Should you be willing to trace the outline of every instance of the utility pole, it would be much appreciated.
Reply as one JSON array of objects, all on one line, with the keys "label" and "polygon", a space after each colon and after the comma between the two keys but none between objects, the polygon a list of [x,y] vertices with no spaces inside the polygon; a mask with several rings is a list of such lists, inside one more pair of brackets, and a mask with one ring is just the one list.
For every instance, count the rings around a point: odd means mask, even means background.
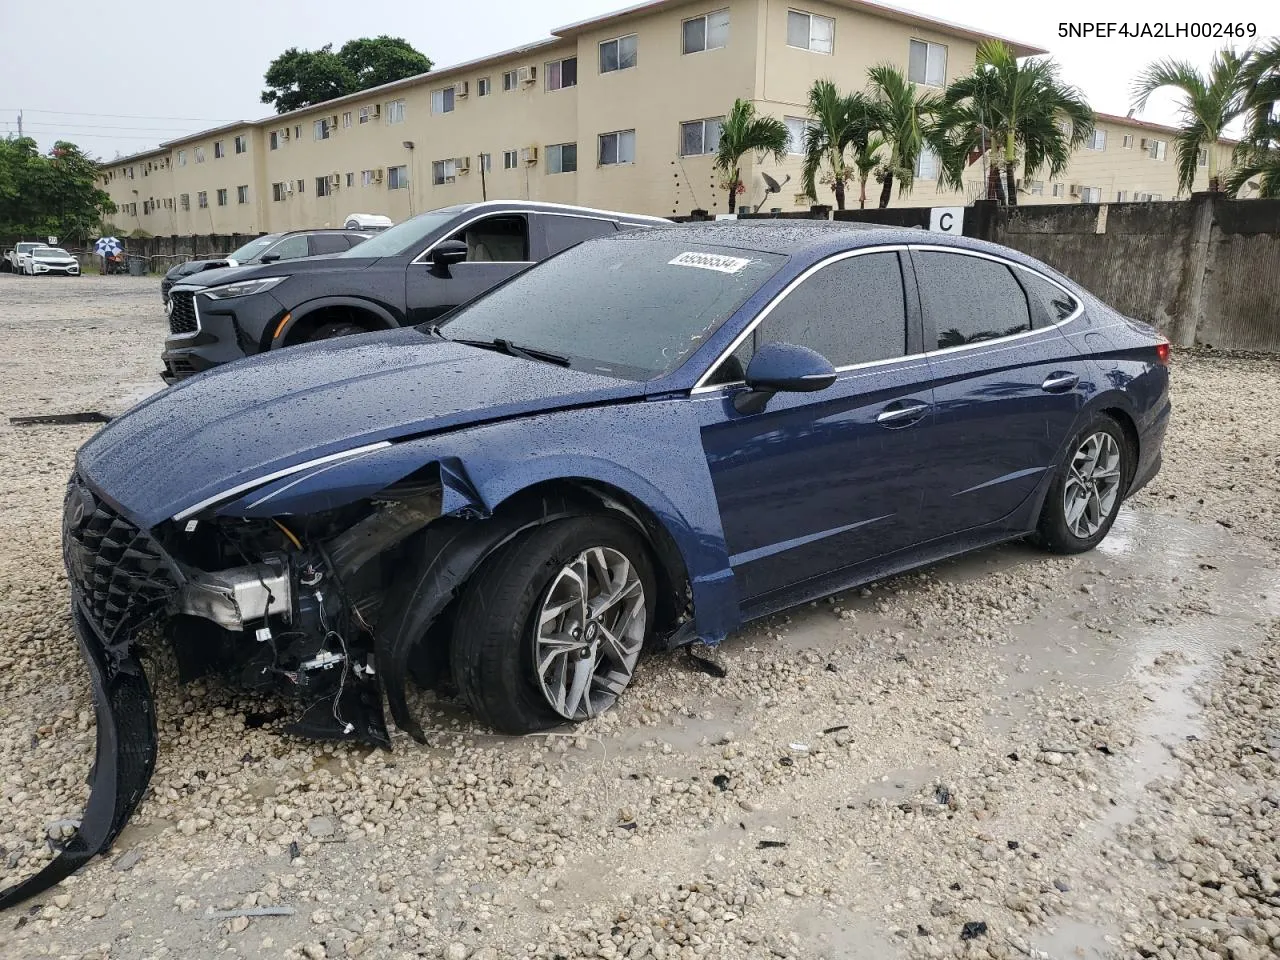
[{"label": "utility pole", "polygon": [[20,140],[23,136],[23,114],[21,110],[18,111],[17,118],[18,136]]}]

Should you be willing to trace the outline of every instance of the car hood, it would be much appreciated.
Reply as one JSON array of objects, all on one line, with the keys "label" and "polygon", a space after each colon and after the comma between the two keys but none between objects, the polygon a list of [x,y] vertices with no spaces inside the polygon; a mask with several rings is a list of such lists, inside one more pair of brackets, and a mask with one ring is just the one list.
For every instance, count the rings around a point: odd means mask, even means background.
[{"label": "car hood", "polygon": [[255,264],[207,270],[182,278],[179,282],[182,287],[206,287],[259,278],[296,275],[321,270],[334,274],[359,272],[367,268],[377,258],[360,258],[321,256],[278,261],[267,264]]},{"label": "car hood", "polygon": [[224,492],[289,467],[360,446],[564,408],[643,398],[646,384],[583,372],[438,339],[411,327],[377,334],[328,340],[258,356],[202,374],[153,396],[106,426],[78,451],[77,470],[90,485],[144,529]]},{"label": "car hood", "polygon": [[75,262],[75,258],[70,255],[58,255],[54,256],[42,255],[31,255],[34,260],[45,263],[66,263]]}]

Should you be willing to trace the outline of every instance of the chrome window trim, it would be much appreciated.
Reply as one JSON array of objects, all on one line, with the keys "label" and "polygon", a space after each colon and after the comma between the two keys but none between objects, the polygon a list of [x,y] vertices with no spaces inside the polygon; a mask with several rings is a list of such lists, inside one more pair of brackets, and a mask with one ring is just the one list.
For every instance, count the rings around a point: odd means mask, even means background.
[{"label": "chrome window trim", "polygon": [[1076,309],[1067,317],[1051,325],[989,340],[909,354],[903,356],[834,367],[835,373],[841,373],[899,362],[917,357],[924,359],[1002,343],[1061,327],[1080,316],[1084,308],[1081,299],[1059,282],[1036,269],[988,252],[934,244],[922,244],[911,243],[881,245],[840,252],[813,265],[792,281],[770,301],[704,372],[691,390],[691,396],[743,386],[745,381],[708,385],[706,381],[772,311],[783,300],[797,287],[815,273],[830,265],[853,257],[875,253],[910,251],[955,253],[993,261],[1007,267],[1020,269],[1050,283],[1069,296],[1076,305]]},{"label": "chrome window trim", "polygon": [[[633,224],[628,220],[622,220],[607,215],[602,211],[591,210],[577,213],[535,209],[522,209],[513,206],[512,208],[497,208],[486,211],[464,222],[455,228],[451,229],[449,234],[436,241],[413,260],[410,265],[424,264],[429,263],[428,258],[436,246],[457,232],[480,220],[493,216],[509,216],[513,215],[526,216],[532,214],[609,222],[617,225],[624,224],[641,227],[643,223]],[[524,263],[534,264],[540,261],[526,260],[524,261],[491,261],[495,262]],[[566,210],[576,209],[566,205]]]},{"label": "chrome window trim", "polygon": [[185,509],[172,517],[173,521],[182,521],[212,505],[264,484],[269,483],[287,476],[339,460],[367,454],[391,446],[390,441],[384,440],[311,460],[274,472],[234,486]]}]

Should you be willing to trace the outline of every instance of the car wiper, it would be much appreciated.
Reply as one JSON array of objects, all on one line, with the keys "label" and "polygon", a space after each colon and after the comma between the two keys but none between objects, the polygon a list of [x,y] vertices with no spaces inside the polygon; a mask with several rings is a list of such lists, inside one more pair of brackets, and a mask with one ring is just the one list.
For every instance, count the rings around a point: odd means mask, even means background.
[{"label": "car wiper", "polygon": [[438,326],[427,327],[427,332],[455,343],[459,343],[484,349],[497,350],[508,355],[524,359],[550,363],[555,365],[567,367],[571,365],[570,359],[565,356],[536,348],[520,346],[502,337],[486,340],[446,337]]}]

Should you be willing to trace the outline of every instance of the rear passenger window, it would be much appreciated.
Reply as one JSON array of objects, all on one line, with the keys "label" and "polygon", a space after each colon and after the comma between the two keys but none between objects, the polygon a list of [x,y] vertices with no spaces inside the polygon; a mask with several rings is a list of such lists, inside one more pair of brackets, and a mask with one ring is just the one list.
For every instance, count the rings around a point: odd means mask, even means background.
[{"label": "rear passenger window", "polygon": [[758,345],[776,341],[804,346],[819,352],[837,367],[903,356],[906,351],[906,324],[902,277],[897,253],[877,253],[846,258],[819,269],[778,303],[755,331],[752,339],[739,347],[727,362],[745,368]]},{"label": "rear passenger window", "polygon": [[1033,329],[1040,329],[1054,325],[1067,319],[1080,306],[1074,297],[1038,275],[1024,270],[1015,270],[1015,275],[1026,293],[1029,304]]},{"label": "rear passenger window", "polygon": [[341,252],[350,248],[345,236],[341,234],[316,234],[311,236],[313,255],[326,255]]},{"label": "rear passenger window", "polygon": [[912,252],[921,301],[927,323],[932,322],[937,332],[936,345],[939,349],[986,341],[1028,331],[1031,327],[1027,296],[1015,278],[1013,270],[999,262],[960,254],[925,252]]},{"label": "rear passenger window", "polygon": [[542,221],[549,254],[554,254],[583,241],[601,236],[611,235],[617,232],[613,221],[566,216],[543,215]]}]

